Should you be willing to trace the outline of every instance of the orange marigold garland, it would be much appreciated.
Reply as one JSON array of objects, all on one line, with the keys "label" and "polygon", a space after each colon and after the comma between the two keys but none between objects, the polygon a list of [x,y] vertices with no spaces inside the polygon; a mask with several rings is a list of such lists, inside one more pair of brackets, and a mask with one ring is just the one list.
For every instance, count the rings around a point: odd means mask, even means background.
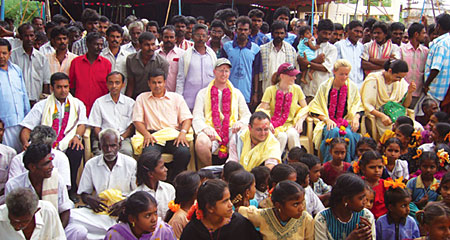
[{"label": "orange marigold garland", "polygon": [[441,168],[442,166],[443,168],[446,163],[448,164],[449,162],[450,164],[449,155],[444,149],[440,149],[439,151],[438,149],[437,156],[439,160]]},{"label": "orange marigold garland", "polygon": [[173,200],[169,202],[168,205],[169,209],[174,213],[178,211],[180,208],[180,204],[175,204],[174,200]]},{"label": "orange marigold garland", "polygon": [[196,217],[199,220],[203,219],[203,214],[202,210],[198,208],[198,204],[197,202],[193,205],[192,205],[188,212],[187,217],[188,220],[192,220],[191,219],[195,211]]}]

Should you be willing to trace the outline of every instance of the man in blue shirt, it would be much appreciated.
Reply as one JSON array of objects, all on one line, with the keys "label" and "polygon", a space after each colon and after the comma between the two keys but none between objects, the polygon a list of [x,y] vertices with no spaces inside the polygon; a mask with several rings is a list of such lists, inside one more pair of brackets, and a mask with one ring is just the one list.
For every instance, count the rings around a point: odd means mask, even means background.
[{"label": "man in blue shirt", "polygon": [[258,99],[258,89],[260,89],[259,84],[259,75],[262,71],[262,66],[261,62],[260,49],[258,45],[249,41],[249,39],[251,20],[246,16],[241,16],[236,20],[237,30],[237,35],[234,40],[224,44],[221,56],[229,59],[232,64],[230,79],[234,87],[238,88],[243,94],[247,103],[253,106],[257,105]]},{"label": "man in blue shirt", "polygon": [[[275,21],[277,20],[282,21],[286,23],[286,26],[289,26],[290,16],[290,11],[288,7],[284,6],[283,6],[276,9],[273,15],[273,20]],[[292,45],[294,42],[297,36],[295,34],[288,32],[288,33],[284,40],[285,41]],[[265,35],[269,40],[270,42],[272,39],[271,32]],[[296,46],[293,47],[296,48]]]},{"label": "man in blue shirt", "polygon": [[16,65],[10,62],[9,60],[11,52],[11,45],[6,39],[0,39],[0,114],[0,118],[4,123],[4,127],[5,129],[3,142],[4,144],[13,148],[18,152],[22,152],[22,147],[19,136],[21,128],[18,124],[21,122],[30,109],[30,105],[21,69]]},{"label": "man in blue shirt", "polygon": [[264,17],[264,13],[261,10],[257,9],[251,9],[253,10],[249,11],[248,16],[251,20],[252,24],[251,25],[251,33],[249,36],[250,41],[257,44],[259,46],[260,46],[270,41],[269,40],[261,31],[260,33],[260,29],[262,25]]}]

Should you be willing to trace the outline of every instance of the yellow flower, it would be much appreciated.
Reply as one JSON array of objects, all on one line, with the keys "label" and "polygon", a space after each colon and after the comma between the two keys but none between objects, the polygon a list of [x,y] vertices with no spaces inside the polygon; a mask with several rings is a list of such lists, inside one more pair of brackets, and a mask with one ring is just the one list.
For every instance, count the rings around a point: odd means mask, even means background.
[{"label": "yellow flower", "polygon": [[383,161],[383,165],[385,165],[385,167],[388,163],[388,160],[386,156],[383,155],[382,157]]},{"label": "yellow flower", "polygon": [[439,182],[437,182],[435,183],[430,186],[430,190],[434,191],[438,191],[437,190],[439,187],[440,186]]},{"label": "yellow flower", "polygon": [[331,138],[329,138],[324,141],[328,144],[330,144],[333,139]]},{"label": "yellow flower", "polygon": [[390,178],[384,181],[384,187],[387,188],[392,187],[394,189],[398,187],[399,187],[403,189],[407,186],[403,183],[403,177],[401,177],[395,180],[393,180]]}]

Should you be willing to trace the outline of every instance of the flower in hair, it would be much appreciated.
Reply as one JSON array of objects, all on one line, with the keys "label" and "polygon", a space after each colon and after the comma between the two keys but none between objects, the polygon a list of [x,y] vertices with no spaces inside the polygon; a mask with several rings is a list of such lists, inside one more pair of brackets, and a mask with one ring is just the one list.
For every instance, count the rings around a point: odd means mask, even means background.
[{"label": "flower in hair", "polygon": [[353,172],[357,174],[358,173],[360,172],[359,161],[355,161],[355,163],[354,161],[352,165],[353,169]]},{"label": "flower in hair", "polygon": [[333,139],[334,138],[329,138],[325,140],[326,144],[330,144]]},{"label": "flower in hair", "polygon": [[444,149],[440,149],[439,151],[438,149],[437,155],[439,159],[440,164],[441,168],[442,166],[443,168],[446,163],[448,164],[449,162],[450,164],[449,155]]},{"label": "flower in hair", "polygon": [[339,134],[344,136],[345,135],[347,134],[346,129],[347,128],[343,125],[342,124],[339,128]]},{"label": "flower in hair", "polygon": [[350,139],[348,138],[344,138],[345,142],[349,143],[350,141]]},{"label": "flower in hair", "polygon": [[178,211],[180,208],[180,204],[175,204],[174,200],[173,200],[169,202],[168,205],[169,209],[174,213]]},{"label": "flower in hair", "polygon": [[392,187],[394,189],[399,187],[400,188],[404,189],[406,186],[403,182],[403,178],[401,175],[401,177],[395,180],[393,180],[390,178],[389,178],[384,181],[384,187],[388,189],[388,188]]},{"label": "flower in hair", "polygon": [[444,138],[444,141],[450,142],[450,132],[448,133],[447,134]]},{"label": "flower in hair", "polygon": [[383,155],[382,158],[383,162],[383,166],[384,164],[385,166],[388,164],[388,160],[386,156]]},{"label": "flower in hair", "polygon": [[190,210],[188,211],[187,218],[189,220],[191,220],[192,217],[195,211],[196,214],[196,218],[199,220],[201,220],[203,218],[203,214],[202,210],[198,208],[198,203],[196,202],[195,204],[191,206]]},{"label": "flower in hair", "polygon": [[413,148],[418,146],[419,145],[421,141],[422,135],[420,131],[414,131],[412,135],[411,136],[414,141],[412,144],[409,144],[409,147]]},{"label": "flower in hair", "polygon": [[240,202],[240,200],[241,202],[243,198],[241,194],[240,194],[236,195],[236,196],[232,201],[233,204],[236,204]]},{"label": "flower in hair", "polygon": [[371,137],[369,133],[366,133],[363,137],[371,138]]},{"label": "flower in hair", "polygon": [[423,151],[421,149],[417,149],[416,151],[416,155],[412,157],[412,159],[416,159],[420,158],[421,154],[422,156]]}]

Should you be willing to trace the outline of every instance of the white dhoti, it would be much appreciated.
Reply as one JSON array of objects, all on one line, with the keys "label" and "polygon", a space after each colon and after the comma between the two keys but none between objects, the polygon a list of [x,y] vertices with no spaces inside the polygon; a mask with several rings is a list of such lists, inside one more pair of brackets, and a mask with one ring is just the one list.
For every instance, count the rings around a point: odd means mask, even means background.
[{"label": "white dhoti", "polygon": [[[77,240],[81,239],[98,240],[102,240],[104,239],[108,229],[117,223],[116,219],[111,217],[108,215],[103,215],[94,213],[91,209],[87,208],[78,208],[74,209],[71,209],[69,224],[66,228],[66,235],[68,240]],[[84,234],[87,237],[83,237]]]}]

